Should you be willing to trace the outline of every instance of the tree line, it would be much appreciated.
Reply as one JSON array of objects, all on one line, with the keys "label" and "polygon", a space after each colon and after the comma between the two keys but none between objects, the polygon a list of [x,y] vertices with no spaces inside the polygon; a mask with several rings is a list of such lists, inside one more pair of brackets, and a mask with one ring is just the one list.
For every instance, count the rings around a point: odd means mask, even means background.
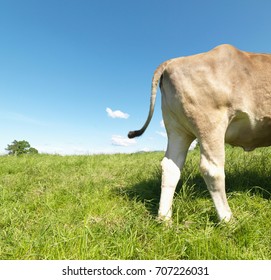
[{"label": "tree line", "polygon": [[24,140],[20,141],[15,140],[10,144],[9,144],[5,150],[8,151],[8,155],[21,156],[19,155],[30,154],[38,154],[38,150],[30,145],[29,142]]}]

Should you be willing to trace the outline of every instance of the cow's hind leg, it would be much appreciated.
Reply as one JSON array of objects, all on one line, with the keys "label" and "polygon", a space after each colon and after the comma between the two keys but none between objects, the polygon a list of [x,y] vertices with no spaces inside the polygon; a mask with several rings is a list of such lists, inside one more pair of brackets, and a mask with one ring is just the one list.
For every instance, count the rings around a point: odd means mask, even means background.
[{"label": "cow's hind leg", "polygon": [[161,195],[158,215],[160,220],[170,220],[172,215],[172,206],[173,198],[177,184],[180,178],[180,173],[185,161],[188,149],[193,139],[190,138],[184,135],[176,134],[172,135],[168,135],[168,145],[166,153],[161,163],[162,169]]},{"label": "cow's hind leg", "polygon": [[219,218],[220,220],[229,221],[232,215],[226,196],[225,187],[225,177],[224,168],[225,156],[224,139],[220,136],[225,134],[221,133],[211,133],[207,136],[203,137],[204,140],[200,143],[201,150],[201,154],[200,169],[212,198]]}]

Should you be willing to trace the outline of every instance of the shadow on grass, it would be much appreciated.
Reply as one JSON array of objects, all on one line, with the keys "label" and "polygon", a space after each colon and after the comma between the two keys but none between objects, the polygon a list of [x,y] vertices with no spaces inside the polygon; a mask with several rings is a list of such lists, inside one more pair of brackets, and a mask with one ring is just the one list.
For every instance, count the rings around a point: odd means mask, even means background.
[{"label": "shadow on grass", "polygon": [[231,174],[226,174],[226,190],[228,193],[233,192],[248,192],[252,195],[259,195],[263,197],[265,199],[270,199],[271,197],[271,174],[260,174],[256,171],[251,171],[251,170],[240,172],[237,170],[234,174],[230,173]]},{"label": "shadow on grass", "polygon": [[[156,218],[157,216],[161,191],[161,175],[158,175],[157,178],[148,180],[143,180],[129,187],[122,187],[113,189],[114,194],[126,197],[131,200],[135,200],[144,204],[146,208],[151,215]],[[206,187],[203,180],[200,176],[196,176],[198,177],[193,178],[193,182],[187,182],[190,184],[196,185],[193,191],[193,198],[204,197],[208,197],[209,193],[206,191]],[[182,193],[183,187],[182,180],[180,180],[176,188],[175,196]]]},{"label": "shadow on grass", "polygon": [[[232,173],[226,174],[226,191],[228,195],[232,192],[244,192],[253,195],[259,195],[265,199],[271,199],[271,183],[269,174],[261,174],[250,170],[241,172],[237,170],[234,174]],[[161,189],[160,190],[161,180],[161,175],[159,174],[153,179],[141,181],[129,187],[116,188],[113,190],[115,194],[124,196],[131,200],[135,200],[144,204],[148,212],[154,217],[156,217],[158,212]],[[176,188],[175,195],[189,196],[189,199],[206,198],[211,200],[211,197],[208,191],[202,176],[199,173],[194,176],[189,178],[181,178]],[[188,193],[191,189],[192,191],[191,195]]]},{"label": "shadow on grass", "polygon": [[126,197],[130,200],[139,202],[143,203],[148,211],[152,216],[156,216],[158,211],[160,195],[160,182],[158,177],[157,180],[147,180],[149,181],[144,180],[130,187],[124,187],[116,188],[113,190],[114,194],[120,195],[121,196]]}]

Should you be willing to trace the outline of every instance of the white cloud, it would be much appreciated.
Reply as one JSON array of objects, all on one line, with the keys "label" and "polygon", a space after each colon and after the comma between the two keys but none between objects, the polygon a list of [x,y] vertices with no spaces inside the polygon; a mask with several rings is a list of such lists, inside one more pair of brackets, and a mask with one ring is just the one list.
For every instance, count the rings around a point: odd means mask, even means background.
[{"label": "white cloud", "polygon": [[39,152],[40,153],[56,154],[63,155],[81,155],[90,154],[89,150],[85,147],[73,144],[68,144],[65,143],[61,144],[47,144],[37,145],[33,145]]},{"label": "white cloud", "polygon": [[136,140],[134,139],[129,139],[129,138],[118,135],[113,135],[111,139],[112,145],[119,146],[121,146],[128,147],[128,146],[136,144]]},{"label": "white cloud", "polygon": [[[164,131],[166,130],[162,131],[156,131],[156,135],[157,134],[165,138],[167,138],[167,133]],[[165,125],[163,119],[160,121],[160,127],[164,129],[165,129]]]},{"label": "white cloud", "polygon": [[109,117],[114,118],[118,118],[127,119],[129,118],[129,114],[123,112],[119,110],[114,111],[110,108],[106,108],[106,111]]},{"label": "white cloud", "polygon": [[189,148],[189,150],[191,150],[195,149],[196,146],[198,142],[197,140],[198,139],[194,140],[191,144]]},{"label": "white cloud", "polygon": [[165,125],[163,120],[160,121],[160,126],[163,128],[165,128]]},{"label": "white cloud", "polygon": [[146,147],[145,147],[140,151],[145,152],[150,152],[152,150],[150,148]]},{"label": "white cloud", "polygon": [[167,137],[167,133],[166,132],[156,131],[157,134],[161,136],[166,138]]}]

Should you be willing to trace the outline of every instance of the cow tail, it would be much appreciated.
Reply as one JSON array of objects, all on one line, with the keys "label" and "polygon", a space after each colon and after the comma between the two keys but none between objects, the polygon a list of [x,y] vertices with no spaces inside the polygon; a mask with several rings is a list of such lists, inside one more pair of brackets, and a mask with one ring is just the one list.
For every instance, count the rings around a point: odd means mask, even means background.
[{"label": "cow tail", "polygon": [[148,126],[152,118],[154,110],[157,92],[158,83],[163,73],[168,65],[172,60],[168,60],[160,65],[155,71],[153,76],[151,90],[151,95],[149,113],[146,122],[140,130],[130,131],[128,134],[128,138],[134,138],[140,136],[144,133]]}]

